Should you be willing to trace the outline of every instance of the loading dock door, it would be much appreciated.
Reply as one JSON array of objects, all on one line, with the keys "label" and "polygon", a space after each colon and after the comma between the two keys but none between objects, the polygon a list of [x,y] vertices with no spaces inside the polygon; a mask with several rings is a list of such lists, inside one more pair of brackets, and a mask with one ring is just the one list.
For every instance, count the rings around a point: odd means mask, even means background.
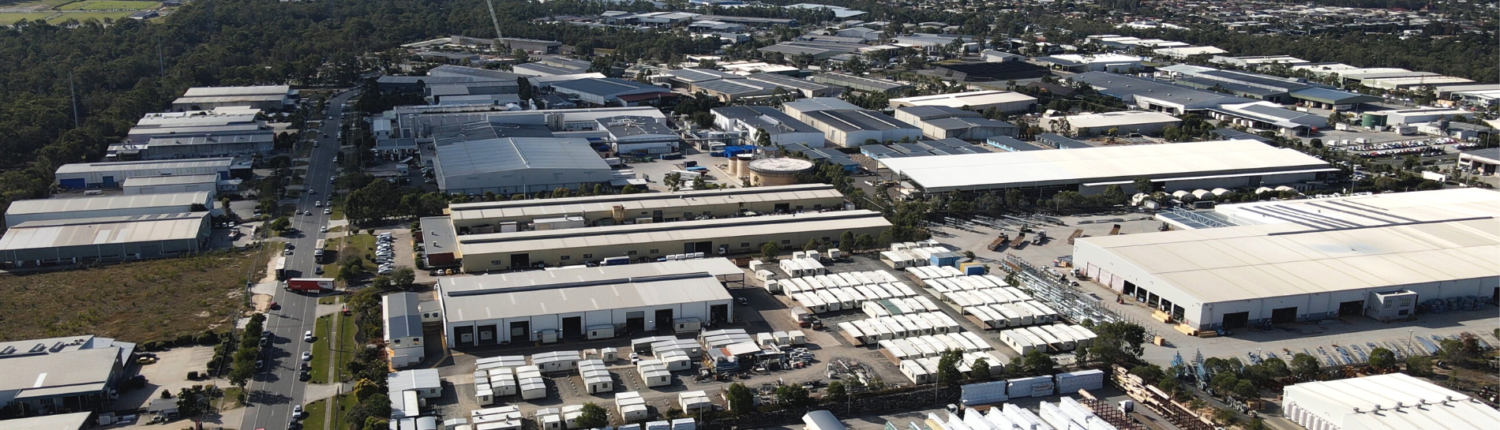
[{"label": "loading dock door", "polygon": [[1297,307],[1291,307],[1287,308],[1273,309],[1271,318],[1273,324],[1283,324],[1296,322],[1297,318]]},{"label": "loading dock door", "polygon": [[645,332],[645,322],[644,311],[632,311],[626,313],[626,330],[628,334],[635,334]]},{"label": "loading dock door", "polygon": [[482,325],[478,327],[478,345],[490,345],[498,343],[496,329],[496,325]]},{"label": "loading dock door", "polygon": [[1223,315],[1222,326],[1226,329],[1234,329],[1246,327],[1248,324],[1248,312],[1239,312],[1237,313],[1231,313]]},{"label": "loading dock door", "polygon": [[562,329],[564,337],[575,337],[582,336],[583,332],[581,317],[568,317],[562,319]]},{"label": "loading dock door", "polygon": [[529,268],[530,264],[529,258],[529,254],[512,254],[510,257],[510,268],[515,269],[522,269]]},{"label": "loading dock door", "polygon": [[82,189],[86,188],[86,184],[85,179],[81,178],[76,178],[74,179],[64,179],[60,181],[60,186],[64,188],[71,189]]},{"label": "loading dock door", "polygon": [[509,328],[511,342],[518,342],[529,341],[531,338],[530,334],[529,321],[511,322]]},{"label": "loading dock door", "polygon": [[1364,301],[1351,301],[1340,303],[1338,313],[1339,316],[1357,316],[1363,314]]},{"label": "loading dock door", "polygon": [[474,341],[474,334],[473,336],[474,327],[470,326],[465,326],[461,327],[454,327],[453,337],[457,340],[456,344],[459,346],[468,346],[473,345]]},{"label": "loading dock door", "polygon": [[728,322],[729,314],[728,305],[710,305],[710,319],[709,324],[711,325]]},{"label": "loading dock door", "polygon": [[663,309],[655,311],[655,325],[658,331],[659,330],[673,327],[673,310],[669,309]]}]

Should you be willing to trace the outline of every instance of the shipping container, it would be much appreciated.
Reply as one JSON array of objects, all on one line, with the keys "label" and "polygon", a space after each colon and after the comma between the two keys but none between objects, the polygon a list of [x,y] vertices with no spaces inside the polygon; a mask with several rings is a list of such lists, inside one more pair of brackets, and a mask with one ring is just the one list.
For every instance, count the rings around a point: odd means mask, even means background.
[{"label": "shipping container", "polygon": [[996,381],[976,384],[968,384],[961,386],[961,396],[960,401],[963,406],[971,406],[1001,403],[1009,399],[1006,394],[1007,386],[1007,381]]},{"label": "shipping container", "polygon": [[1053,392],[1054,383],[1050,376],[1036,376],[1038,377],[1020,378],[1012,379],[1008,380],[1007,395],[1011,398],[1036,397],[1041,397],[1050,396]]},{"label": "shipping container", "polygon": [[1059,392],[1065,394],[1073,394],[1080,390],[1095,390],[1102,389],[1105,376],[1103,371],[1095,369],[1093,370],[1087,370],[1061,373],[1054,376],[1054,381]]}]

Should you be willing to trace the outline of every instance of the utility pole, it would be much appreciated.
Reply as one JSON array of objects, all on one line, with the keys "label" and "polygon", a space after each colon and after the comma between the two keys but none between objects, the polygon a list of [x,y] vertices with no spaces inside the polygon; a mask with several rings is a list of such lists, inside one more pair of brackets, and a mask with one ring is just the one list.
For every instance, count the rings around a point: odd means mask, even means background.
[{"label": "utility pole", "polygon": [[79,120],[77,103],[76,92],[74,85],[73,73],[70,70],[69,75],[70,101],[72,107],[74,127],[75,129],[79,127]]},{"label": "utility pole", "polygon": [[498,23],[498,19],[493,6],[493,0],[486,0],[487,6],[492,19],[492,23],[495,29],[497,37],[496,42],[498,46],[502,51],[502,55],[508,55],[509,53],[508,44],[504,41],[503,34]]}]

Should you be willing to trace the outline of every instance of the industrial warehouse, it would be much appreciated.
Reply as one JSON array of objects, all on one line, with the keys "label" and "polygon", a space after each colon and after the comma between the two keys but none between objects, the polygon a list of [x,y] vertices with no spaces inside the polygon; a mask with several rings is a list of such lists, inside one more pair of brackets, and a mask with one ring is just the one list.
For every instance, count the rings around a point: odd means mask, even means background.
[{"label": "industrial warehouse", "polygon": [[1500,271],[1493,262],[1500,251],[1500,195],[1484,189],[1458,189],[1334,198],[1225,205],[1214,210],[1228,227],[1078,239],[1074,252],[1075,268],[1119,293],[1170,314],[1174,320],[1197,329],[1239,328],[1254,324],[1282,323],[1361,315],[1384,321],[1411,319],[1419,303],[1435,299],[1500,297]]},{"label": "industrial warehouse", "polygon": [[206,247],[211,230],[209,212],[194,212],[153,215],[141,215],[23,222],[9,228],[0,239],[0,263],[14,267],[31,266],[55,263],[76,263],[90,261],[122,261],[165,257],[195,253]]},{"label": "industrial warehouse", "polygon": [[846,231],[875,236],[892,225],[880,213],[864,210],[840,211],[687,221],[659,224],[643,224],[499,233],[458,236],[456,247],[464,269],[468,273],[550,266],[597,263],[607,258],[622,257],[635,261],[652,261],[672,255],[687,253],[722,254],[756,252],[767,242],[788,248],[813,240],[832,241]]},{"label": "industrial warehouse", "polygon": [[1165,191],[1291,185],[1323,179],[1328,173],[1338,171],[1324,161],[1291,149],[1281,149],[1251,140],[1221,141],[1083,148],[1057,151],[1033,151],[887,159],[882,161],[896,176],[908,180],[918,191],[930,193],[1019,189],[1046,196],[1062,191],[1076,191],[1086,195],[1102,193],[1109,185],[1120,185],[1127,193],[1134,192],[1133,180],[1147,177]]},{"label": "industrial warehouse", "polygon": [[213,208],[212,193],[204,191],[194,192],[97,197],[20,200],[12,203],[5,212],[6,227],[10,228],[27,221],[39,221],[141,215],[165,214],[208,211]]},{"label": "industrial warehouse", "polygon": [[57,168],[55,175],[57,185],[67,189],[102,188],[118,188],[126,179],[140,177],[175,176],[210,174],[216,175],[220,179],[229,179],[232,170],[241,168],[248,169],[250,163],[236,164],[234,158],[210,158],[176,161],[139,161],[82,163],[66,164]]},{"label": "industrial warehouse", "polygon": [[537,228],[534,224],[537,219],[581,217],[580,227],[636,223],[656,223],[689,220],[702,216],[717,218],[742,216],[746,211],[765,214],[843,208],[843,195],[826,183],[774,187],[761,187],[645,194],[592,196],[537,200],[504,201],[451,204],[449,210],[452,223],[460,234],[469,234],[532,230]]},{"label": "industrial warehouse", "polygon": [[685,324],[691,330],[733,320],[732,298],[722,283],[742,281],[743,271],[724,258],[710,258],[634,265],[573,268],[439,279],[437,287],[448,347],[478,346],[530,341],[552,343],[567,338],[586,337],[590,339],[673,328],[675,324]]}]

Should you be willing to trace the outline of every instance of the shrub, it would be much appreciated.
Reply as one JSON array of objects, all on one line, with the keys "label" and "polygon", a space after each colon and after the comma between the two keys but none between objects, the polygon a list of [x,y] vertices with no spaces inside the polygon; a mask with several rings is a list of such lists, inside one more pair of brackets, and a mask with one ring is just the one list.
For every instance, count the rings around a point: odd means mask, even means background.
[{"label": "shrub", "polygon": [[197,380],[199,377],[199,373],[196,371],[189,371],[187,375],[187,379],[192,380]]},{"label": "shrub", "polygon": [[195,336],[190,333],[185,333],[177,335],[172,344],[180,346],[191,345],[195,344],[196,340]]}]

